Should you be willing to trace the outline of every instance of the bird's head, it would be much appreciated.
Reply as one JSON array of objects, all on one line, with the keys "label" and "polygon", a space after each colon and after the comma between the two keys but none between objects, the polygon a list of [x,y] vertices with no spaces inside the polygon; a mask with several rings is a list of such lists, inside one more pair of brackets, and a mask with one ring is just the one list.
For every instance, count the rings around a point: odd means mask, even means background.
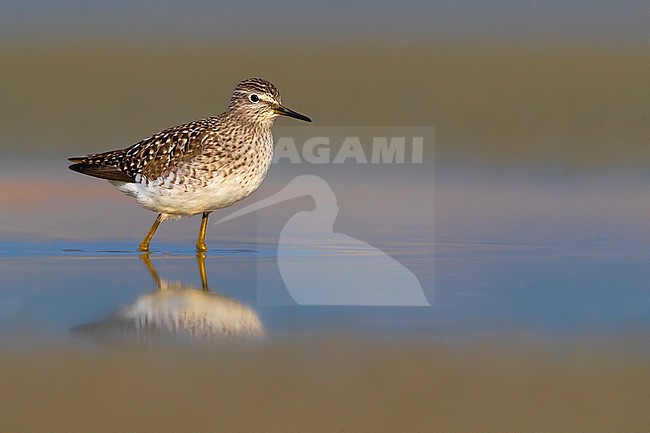
[{"label": "bird's head", "polygon": [[236,87],[232,95],[228,111],[230,113],[241,117],[252,122],[264,124],[272,123],[278,116],[283,115],[309,122],[311,122],[310,118],[294,111],[282,105],[280,93],[274,84],[264,79],[260,78],[249,78],[239,83]]}]

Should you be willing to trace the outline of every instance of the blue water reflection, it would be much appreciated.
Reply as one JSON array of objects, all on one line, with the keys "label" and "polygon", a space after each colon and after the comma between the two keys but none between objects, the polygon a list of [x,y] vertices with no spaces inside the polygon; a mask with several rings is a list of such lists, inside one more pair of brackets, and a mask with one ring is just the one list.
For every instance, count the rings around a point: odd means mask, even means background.
[{"label": "blue water reflection", "polygon": [[[275,307],[260,301],[259,278],[274,282],[278,293],[284,292],[272,245],[251,245],[217,249],[207,255],[205,263],[207,277],[214,291],[254,310],[272,338],[289,332],[308,335],[331,331],[371,335],[381,338],[422,338],[479,336],[489,332],[529,332],[555,337],[562,337],[585,333],[614,337],[626,334],[647,334],[650,329],[650,293],[648,289],[650,252],[641,247],[604,242],[579,245],[557,245],[462,243],[444,242],[436,245],[435,301],[431,296],[432,307],[299,306],[290,302]],[[0,266],[0,327],[3,335],[22,332],[67,336],[70,327],[102,320],[158,288],[137,253],[124,252],[133,246],[119,243],[85,244],[57,242],[48,244],[3,244]],[[163,253],[152,254],[151,261],[163,279],[183,282],[183,286],[201,287],[195,255],[171,245],[163,245]],[[434,281],[430,260],[419,260],[416,247],[402,256],[395,250],[393,256],[419,275],[423,288],[432,296]],[[37,247],[40,255],[32,254]]]}]

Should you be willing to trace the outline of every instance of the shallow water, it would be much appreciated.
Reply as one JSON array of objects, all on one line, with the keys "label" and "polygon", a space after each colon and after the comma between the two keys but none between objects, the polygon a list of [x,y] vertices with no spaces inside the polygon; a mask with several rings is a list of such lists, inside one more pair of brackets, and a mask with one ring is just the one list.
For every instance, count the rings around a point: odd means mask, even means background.
[{"label": "shallow water", "polygon": [[[216,249],[207,255],[205,262],[210,289],[252,307],[272,337],[288,332],[309,334],[332,330],[396,338],[426,338],[480,335],[491,332],[529,332],[548,336],[569,337],[586,332],[612,338],[630,333],[646,335],[650,327],[650,293],[648,289],[650,252],[642,249],[634,250],[623,246],[599,245],[568,246],[554,245],[442,243],[436,246],[436,285],[422,286],[432,307],[342,305],[341,306],[299,305],[284,286],[273,247],[259,249],[259,245]],[[69,328],[104,318],[145,294],[156,290],[156,285],[132,244],[111,242],[100,244],[57,242],[46,244],[4,244],[0,272],[2,283],[0,298],[2,331],[41,334],[60,340],[67,338]],[[153,253],[150,258],[162,279],[184,283],[189,288],[201,289],[196,257],[176,245],[164,245],[162,253]],[[417,269],[418,258],[411,248],[406,259],[431,284],[433,269]],[[300,265],[319,264],[327,253],[310,251],[307,259],[299,254]],[[268,278],[262,286],[257,281],[260,272]],[[399,253],[392,253],[395,260],[402,258]]]},{"label": "shallow water", "polygon": [[[549,178],[510,174],[490,177],[471,171],[433,173],[429,171],[370,167],[330,167],[331,173],[310,167],[274,167],[257,195],[233,207],[233,213],[280,193],[307,170],[321,178],[302,178],[311,197],[294,197],[229,221],[218,222],[231,211],[215,212],[207,231],[208,254],[197,257],[193,249],[197,218],[163,223],[145,257],[134,250],[154,217],[102,182],[56,173],[41,177],[8,177],[0,180],[0,231],[0,366],[6,396],[0,430],[65,431],[178,430],[211,431],[216,424],[226,431],[431,431],[431,425],[452,431],[603,431],[638,430],[647,425],[648,345],[650,334],[650,276],[647,222],[650,206],[643,177],[622,176]],[[34,408],[54,422],[46,424],[29,415]],[[123,397],[137,392],[138,400]],[[113,413],[127,414],[117,421]]]},{"label": "shallow water", "polygon": [[[71,327],[103,319],[144,295],[156,292],[156,284],[140,254],[134,252],[133,244],[116,242],[92,243],[59,241],[48,243],[6,243],[2,245],[3,255],[0,270],[2,285],[0,303],[3,314],[0,323],[4,332],[29,333],[33,337],[42,334],[60,342],[65,340]],[[287,333],[318,333],[331,330],[358,333],[431,336],[435,322],[432,307],[389,306],[403,301],[387,299],[384,306],[348,305],[344,306],[300,305],[286,288],[278,271],[277,246],[253,244],[247,245],[226,245],[208,252],[204,261],[209,289],[250,307],[255,310],[271,338]],[[201,291],[202,283],[194,253],[175,244],[161,244],[160,252],[149,254],[154,270],[165,281],[176,281],[185,288]],[[293,255],[301,266],[318,265],[332,256],[332,250],[291,251]],[[433,286],[423,288],[433,301]],[[353,251],[352,260],[359,260],[358,254]],[[336,255],[345,257],[346,251],[338,251]],[[359,287],[363,291],[372,291],[372,287]],[[431,270],[424,268],[421,273],[426,276]],[[264,276],[264,282],[258,282],[260,275]],[[362,272],[373,272],[365,267]],[[392,256],[399,260],[399,253]]]},{"label": "shallow water", "polygon": [[[305,334],[333,331],[384,338],[469,341],[491,333],[523,333],[559,339],[588,335],[612,341],[629,335],[647,336],[650,329],[649,251],[646,247],[644,187],[637,184],[609,184],[601,188],[591,183],[547,184],[532,181],[528,185],[444,180],[436,184],[436,241],[428,237],[434,221],[417,215],[407,227],[359,225],[365,208],[351,207],[344,191],[338,193],[340,216],[346,222],[310,238],[300,237],[306,233],[287,233],[291,214],[311,206],[300,200],[285,204],[280,212],[259,211],[262,215],[209,226],[205,268],[209,288],[252,308],[259,317],[269,339],[290,333]],[[0,324],[3,334],[18,332],[66,341],[71,327],[100,320],[157,288],[136,248],[138,229],[132,224],[119,227],[112,215],[97,211],[78,232],[97,227],[129,234],[129,240],[27,239],[17,234],[0,244]],[[151,263],[161,278],[198,289],[202,288],[193,247],[193,231],[199,221],[188,219],[163,226],[152,244]],[[112,194],[114,213],[138,211],[116,193]],[[67,214],[78,225],[77,214],[58,207],[52,219],[64,221]],[[269,181],[269,191],[277,190],[282,179]],[[147,218],[135,221],[145,230]],[[387,209],[384,215],[391,222],[393,210]],[[393,184],[395,190],[412,186]],[[13,211],[29,217],[30,211]],[[209,239],[212,233],[224,239]]]},{"label": "shallow water", "polygon": [[[332,432],[343,427],[352,431],[428,431],[432,427],[477,431],[582,429],[592,431],[638,430],[649,422],[645,403],[650,380],[647,367],[650,293],[647,289],[649,254],[644,249],[593,243],[583,245],[445,242],[435,244],[435,278],[428,259],[430,252],[420,244],[399,243],[388,251],[418,275],[431,306],[297,306],[278,272],[277,243],[224,243],[207,254],[204,261],[209,292],[203,292],[197,257],[180,243],[158,242],[147,267],[146,259],[134,252],[134,241],[106,242],[59,241],[35,243],[10,242],[2,245],[0,305],[0,365],[5,393],[2,429],[39,431],[139,429],[208,431],[212,429],[282,432],[314,428]],[[302,263],[319,263],[333,251],[314,246],[310,251],[292,251]],[[350,261],[359,251],[339,251]],[[41,416],[29,416],[35,407]]]}]

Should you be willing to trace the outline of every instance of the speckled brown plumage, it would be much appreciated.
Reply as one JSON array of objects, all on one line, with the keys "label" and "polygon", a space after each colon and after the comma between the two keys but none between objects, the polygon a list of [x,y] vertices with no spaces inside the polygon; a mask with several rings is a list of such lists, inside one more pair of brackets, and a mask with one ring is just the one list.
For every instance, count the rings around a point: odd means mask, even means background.
[{"label": "speckled brown plumage", "polygon": [[279,92],[273,84],[261,78],[252,78],[240,82],[234,90],[228,109],[223,113],[166,129],[127,148],[123,149],[71,158],[71,170],[110,181],[122,192],[133,197],[146,208],[158,212],[158,218],[140,245],[140,251],[147,251],[150,239],[160,223],[169,217],[189,216],[202,213],[203,219],[197,245],[198,251],[205,251],[204,235],[208,214],[217,209],[229,206],[247,196],[259,187],[271,163],[273,155],[273,141],[271,130],[274,120],[281,114],[307,121],[311,119],[282,106]]}]

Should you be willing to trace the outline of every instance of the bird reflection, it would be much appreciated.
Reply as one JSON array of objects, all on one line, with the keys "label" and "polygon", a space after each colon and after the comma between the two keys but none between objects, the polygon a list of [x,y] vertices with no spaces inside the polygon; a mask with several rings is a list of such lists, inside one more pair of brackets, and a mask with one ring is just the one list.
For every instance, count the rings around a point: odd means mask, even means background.
[{"label": "bird reflection", "polygon": [[201,289],[176,281],[171,281],[160,278],[151,261],[148,252],[140,257],[150,273],[157,286],[156,291],[141,296],[132,303],[121,308],[105,320],[71,328],[72,332],[85,334],[100,339],[121,339],[145,341],[175,337],[216,341],[250,339],[262,339],[265,334],[265,328],[256,313],[248,306],[230,298],[211,291],[208,285],[205,268],[205,255],[198,252],[196,256],[201,283]]}]

